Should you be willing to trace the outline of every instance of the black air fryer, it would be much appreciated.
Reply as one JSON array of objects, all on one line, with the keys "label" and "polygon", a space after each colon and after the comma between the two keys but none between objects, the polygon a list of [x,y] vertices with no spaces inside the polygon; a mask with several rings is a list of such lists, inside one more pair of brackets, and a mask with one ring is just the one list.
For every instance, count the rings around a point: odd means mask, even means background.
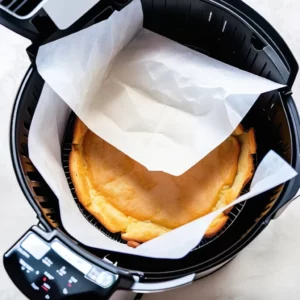
[{"label": "black air fryer", "polygon": [[[16,98],[11,121],[10,136],[10,143],[13,165],[20,185],[28,201],[37,214],[38,224],[29,229],[24,235],[4,256],[4,265],[7,272],[17,287],[30,299],[108,299],[118,290],[124,290],[140,293],[163,291],[188,284],[218,269],[231,260],[265,228],[293,199],[300,186],[299,176],[282,185],[260,195],[255,200],[238,204],[231,212],[229,221],[221,232],[212,239],[205,239],[184,258],[176,260],[152,259],[105,251],[88,247],[71,238],[62,225],[57,199],[29,159],[28,154],[28,135],[31,123],[44,83],[36,69],[35,58],[39,46],[87,27],[108,18],[114,11],[123,9],[131,0],[101,0],[84,12],[81,17],[65,28],[59,28],[49,15],[45,6],[52,0],[0,0],[0,22],[14,31],[32,40],[32,44],[27,50],[32,64],[24,78]],[[299,144],[300,126],[298,113],[293,99],[291,90],[298,70],[297,62],[285,43],[275,30],[257,13],[241,1],[235,0],[142,0],[145,20],[144,27],[221,61],[247,71],[286,85],[286,88],[261,95],[259,99],[243,121],[245,128],[255,127],[258,149],[256,159],[257,165],[271,148],[287,161],[296,171],[300,172]],[[63,143],[62,164],[66,165],[66,176],[72,189],[67,166],[71,140],[73,119],[71,115]],[[103,227],[78,204],[86,219],[103,232]],[[66,1],[71,5],[79,4],[79,0]],[[64,14],[69,14],[65,7]],[[75,193],[73,201],[77,201]],[[110,238],[118,239],[117,235]]]}]

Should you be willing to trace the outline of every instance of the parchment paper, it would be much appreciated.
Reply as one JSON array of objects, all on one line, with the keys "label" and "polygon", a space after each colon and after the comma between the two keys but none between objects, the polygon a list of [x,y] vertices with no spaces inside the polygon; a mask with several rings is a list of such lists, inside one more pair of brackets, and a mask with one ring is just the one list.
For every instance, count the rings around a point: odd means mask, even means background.
[{"label": "parchment paper", "polygon": [[70,109],[49,86],[45,84],[34,115],[29,135],[29,151],[30,159],[59,199],[59,204],[61,217],[64,227],[71,236],[84,244],[92,247],[136,255],[158,258],[178,259],[184,256],[200,242],[207,228],[211,222],[220,212],[233,205],[239,202],[250,198],[276,186],[292,178],[297,174],[289,164],[288,164],[273,151],[269,152],[257,169],[253,179],[250,192],[242,196],[230,205],[153,240],[143,244],[136,249],[132,249],[126,245],[114,241],[107,237],[86,220],[79,210],[73,198],[62,166],[61,157],[61,140],[63,136],[70,111]]},{"label": "parchment paper", "polygon": [[43,46],[39,49],[37,60],[38,71],[51,88],[58,94],[93,132],[152,171],[162,171],[179,176],[193,166],[227,138],[241,121],[257,99],[261,93],[280,88],[281,85],[230,66],[181,45],[173,41],[142,28],[143,14],[140,0],[135,0],[120,12],[116,12],[107,20],[71,35]]}]

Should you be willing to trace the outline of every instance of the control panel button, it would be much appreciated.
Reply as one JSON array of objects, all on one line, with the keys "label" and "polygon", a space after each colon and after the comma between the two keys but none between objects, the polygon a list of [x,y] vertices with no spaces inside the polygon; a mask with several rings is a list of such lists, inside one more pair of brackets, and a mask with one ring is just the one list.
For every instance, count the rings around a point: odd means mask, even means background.
[{"label": "control panel button", "polygon": [[63,290],[63,294],[67,295],[68,293],[68,291],[65,287]]},{"label": "control panel button", "polygon": [[55,271],[61,276],[63,276],[67,274],[66,269],[66,267],[64,266],[62,267],[58,270]]},{"label": "control panel button", "polygon": [[52,276],[49,272],[45,271],[44,274],[49,280],[54,280],[54,276]]},{"label": "control panel button", "polygon": [[43,283],[43,287],[44,286],[48,289],[52,288],[46,283]]},{"label": "control panel button", "polygon": [[96,283],[99,285],[104,288],[107,288],[113,284],[114,278],[112,274],[104,271],[103,273],[102,271],[98,277],[97,276]]},{"label": "control panel button", "polygon": [[96,281],[96,279],[99,275],[100,274],[100,270],[97,269],[99,268],[93,267],[91,271],[89,272],[87,276],[90,280],[95,281]]},{"label": "control panel button", "polygon": [[111,286],[116,278],[112,273],[105,271],[95,266],[91,270],[86,277],[97,284],[103,288],[107,288]]},{"label": "control panel button", "polygon": [[73,276],[72,275],[68,281],[69,284],[76,283],[79,281]]},{"label": "control panel button", "polygon": [[46,257],[42,259],[42,261],[46,266],[51,267],[53,263],[48,257]]},{"label": "control panel button", "polygon": [[38,260],[42,258],[51,248],[43,241],[34,234],[31,234],[22,242],[21,247]]},{"label": "control panel button", "polygon": [[44,291],[48,292],[50,289],[51,288],[49,284],[48,286],[48,284],[44,282],[41,287]]},{"label": "control panel button", "polygon": [[33,272],[34,270],[31,266],[22,259],[20,259],[19,262],[21,266],[21,270],[26,271],[28,273]]},{"label": "control panel button", "polygon": [[31,285],[34,290],[39,290],[39,287],[35,284],[37,283],[32,283]]}]

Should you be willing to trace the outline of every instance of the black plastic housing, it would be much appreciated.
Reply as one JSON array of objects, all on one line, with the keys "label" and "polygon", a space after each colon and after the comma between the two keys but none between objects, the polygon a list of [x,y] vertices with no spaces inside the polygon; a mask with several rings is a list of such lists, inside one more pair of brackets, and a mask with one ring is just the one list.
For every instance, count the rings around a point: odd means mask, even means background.
[{"label": "black plastic housing", "polygon": [[[244,124],[246,128],[254,127],[257,135],[258,151],[258,162],[272,148],[300,173],[299,146],[300,123],[298,113],[291,95],[290,90],[299,69],[294,57],[281,37],[262,17],[241,1],[177,0],[142,0],[145,18],[144,27],[224,62],[263,77],[289,85],[286,89],[262,95],[245,119]],[[245,207],[230,229],[212,243],[193,251],[183,259],[173,261],[136,257],[89,248],[78,243],[78,247],[83,249],[101,259],[108,255],[110,260],[117,261],[121,267],[128,270],[136,270],[144,273],[144,282],[161,281],[208,270],[232,258],[263,230],[276,212],[293,198],[300,186],[299,176],[283,185],[265,193],[246,203]],[[28,157],[28,135],[32,118],[44,83],[33,63],[22,84],[15,103],[11,124],[11,149],[14,167],[21,187],[26,197],[36,212],[38,218],[47,231],[60,230],[67,236],[60,219],[58,202],[55,196],[31,163]],[[65,32],[55,31],[41,42],[53,40],[91,25],[108,17],[116,9],[120,9],[125,5],[116,0],[113,5],[103,0]],[[32,46],[31,56],[33,60],[40,40]],[[86,252],[82,251],[83,257]]]}]

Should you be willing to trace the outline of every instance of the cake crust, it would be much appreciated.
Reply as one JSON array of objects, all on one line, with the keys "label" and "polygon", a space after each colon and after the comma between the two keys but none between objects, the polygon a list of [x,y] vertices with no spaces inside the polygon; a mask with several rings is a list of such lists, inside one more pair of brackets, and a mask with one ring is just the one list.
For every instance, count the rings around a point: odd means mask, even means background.
[{"label": "cake crust", "polygon": [[[74,126],[73,143],[69,161],[70,173],[78,199],[86,209],[102,224],[113,233],[121,232],[123,239],[136,246],[140,243],[146,242],[167,232],[190,222],[232,202],[239,196],[244,187],[253,176],[254,166],[252,155],[256,153],[256,147],[254,130],[251,129],[246,133],[241,125],[224,142],[188,171],[182,175],[177,177],[161,172],[150,172],[144,167],[91,132],[78,118]],[[210,238],[216,235],[224,226],[228,219],[229,209],[217,217],[212,223],[204,236]]]}]

